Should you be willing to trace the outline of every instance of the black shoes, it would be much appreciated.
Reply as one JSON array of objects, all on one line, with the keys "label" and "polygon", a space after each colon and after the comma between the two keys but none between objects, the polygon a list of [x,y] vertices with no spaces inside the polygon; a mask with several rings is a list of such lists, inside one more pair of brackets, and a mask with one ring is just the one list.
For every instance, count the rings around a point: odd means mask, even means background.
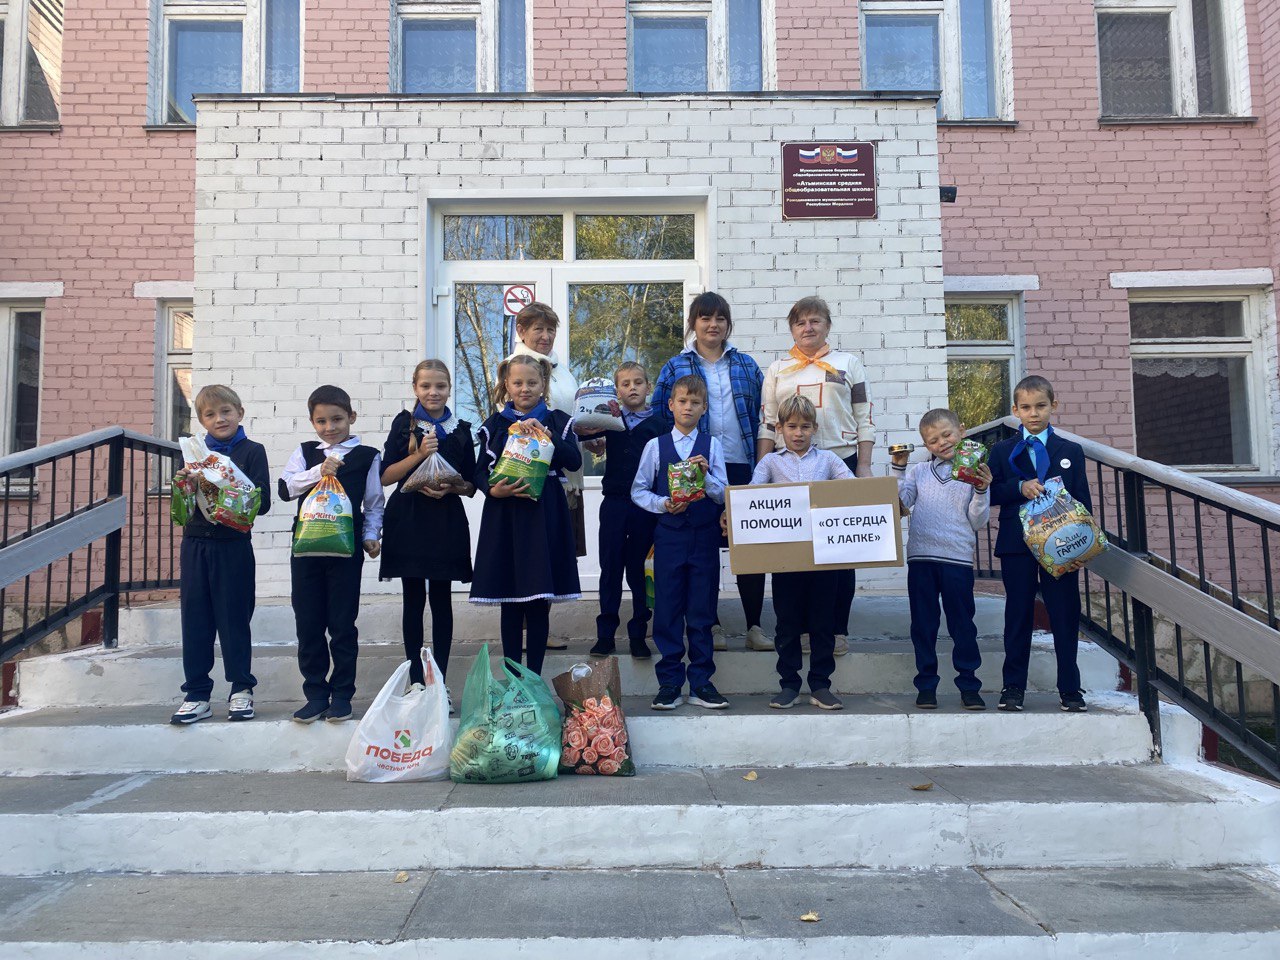
[{"label": "black shoes", "polygon": [[308,724],[324,718],[329,709],[329,704],[325,701],[309,701],[292,715],[292,719],[296,722]]},{"label": "black shoes", "polygon": [[1069,693],[1060,693],[1060,709],[1065,712],[1080,713],[1087,712],[1087,705],[1080,690]]},{"label": "black shoes", "polygon": [[598,640],[594,646],[589,651],[589,656],[596,658],[605,658],[615,653],[615,643],[612,641]]},{"label": "black shoes", "polygon": [[652,652],[644,639],[630,641],[630,655],[633,659],[642,660],[649,660],[652,656]]},{"label": "black shoes", "polygon": [[326,719],[329,723],[337,723],[346,721],[352,719],[352,710],[350,701],[337,699],[336,698],[331,701]]},{"label": "black shoes", "polygon": [[795,705],[799,697],[799,690],[788,688],[784,688],[769,701],[769,707],[776,709],[789,709]]},{"label": "black shoes", "polygon": [[687,702],[691,704],[714,710],[725,709],[729,707],[729,703],[716,689],[712,683],[707,684],[691,692]]},{"label": "black shoes", "polygon": [[998,707],[999,711],[1010,712],[1019,712],[1023,710],[1025,691],[1022,687],[1005,686],[1002,690]]},{"label": "black shoes", "polygon": [[929,710],[936,709],[938,705],[935,691],[920,691],[917,695],[915,703],[917,708]]},{"label": "black shoes", "polygon": [[972,711],[982,711],[986,709],[986,703],[977,691],[961,691],[962,705],[964,709]]},{"label": "black shoes", "polygon": [[673,710],[685,702],[680,688],[665,686],[660,689],[651,702],[651,710],[668,711]]}]

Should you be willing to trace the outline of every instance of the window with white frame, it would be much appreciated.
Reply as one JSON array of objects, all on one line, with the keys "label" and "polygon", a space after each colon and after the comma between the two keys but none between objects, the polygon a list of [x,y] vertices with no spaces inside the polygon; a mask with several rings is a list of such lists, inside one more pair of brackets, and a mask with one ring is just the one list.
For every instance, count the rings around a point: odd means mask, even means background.
[{"label": "window with white frame", "polygon": [[0,126],[11,126],[26,123],[56,123],[60,118],[63,21],[64,0],[0,0]]},{"label": "window with white frame", "polygon": [[776,88],[776,73],[771,52],[773,0],[629,0],[629,74],[631,90],[639,92],[757,91]]},{"label": "window with white frame", "polygon": [[0,455],[34,448],[38,444],[40,383],[41,379],[42,305],[35,304],[0,304],[0,428]]},{"label": "window with white frame", "polygon": [[181,436],[191,436],[193,419],[192,408],[193,399],[191,358],[194,324],[193,308],[190,303],[171,302],[160,305],[157,344],[157,406],[155,419],[158,436],[175,441]]},{"label": "window with white frame", "polygon": [[196,122],[194,93],[296,92],[301,89],[302,0],[155,0],[160,16],[153,16],[152,115],[155,123],[187,124]]},{"label": "window with white frame", "polygon": [[522,92],[529,90],[530,38],[529,18],[533,0],[400,0],[396,3],[397,27],[393,32],[392,79],[402,93]]},{"label": "window with white frame", "polygon": [[865,87],[872,90],[918,91],[941,90],[938,113],[941,120],[1012,119],[1012,99],[1008,81],[1011,59],[1008,0],[863,0],[860,6]]},{"label": "window with white frame", "polygon": [[1260,471],[1266,466],[1264,373],[1258,343],[1261,329],[1260,298],[1246,294],[1210,293],[1181,294],[1175,291],[1132,297],[1129,304],[1134,401],[1133,406],[1137,456],[1196,471]]},{"label": "window with white frame", "polygon": [[1096,0],[1101,108],[1103,118],[1219,116],[1246,114],[1250,111],[1247,78],[1247,51],[1242,0]]},{"label": "window with white frame", "polygon": [[961,297],[948,295],[945,305],[945,323],[947,339],[949,405],[967,427],[973,427],[1008,415],[1011,408],[1013,386],[1022,375],[1022,345],[1020,299],[1016,297]]}]

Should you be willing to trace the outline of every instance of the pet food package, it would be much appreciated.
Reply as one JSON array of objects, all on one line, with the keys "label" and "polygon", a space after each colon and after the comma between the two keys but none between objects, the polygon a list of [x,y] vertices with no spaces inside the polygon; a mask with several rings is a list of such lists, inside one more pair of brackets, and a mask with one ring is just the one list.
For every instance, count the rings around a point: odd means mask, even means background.
[{"label": "pet food package", "polygon": [[467,482],[442,455],[436,452],[428,456],[405,481],[402,487],[402,492],[417,492],[424,489],[461,494],[467,488]]},{"label": "pet food package", "polygon": [[255,509],[250,517],[229,507],[219,512],[219,498],[223,490],[239,491],[246,495],[255,490],[255,484],[228,456],[210,451],[203,438],[191,437],[181,437],[179,443],[188,475],[195,485],[195,503],[209,522],[222,523],[227,519],[238,517],[237,522],[224,524],[239,530],[249,530],[258,510]]},{"label": "pet food package", "polygon": [[581,428],[584,433],[607,430],[620,431],[625,429],[622,411],[613,382],[604,378],[595,378],[585,381],[579,388],[575,396],[575,405],[573,416],[575,426]]},{"label": "pet food package", "polygon": [[190,520],[197,509],[196,500],[196,483],[193,478],[185,477],[179,478],[175,476],[171,482],[171,519],[176,525],[185,526]]},{"label": "pet food package", "polygon": [[668,472],[669,498],[675,503],[690,503],[705,498],[705,470],[701,465],[688,460],[684,460],[669,465]]},{"label": "pet food package", "polygon": [[529,493],[535,498],[540,497],[546,481],[554,451],[552,438],[545,430],[526,421],[519,421],[510,427],[504,449],[489,477],[490,485],[504,480],[513,481],[526,481]]},{"label": "pet food package", "polygon": [[247,491],[233,487],[219,489],[210,518],[213,522],[241,532],[249,532],[261,506],[261,490],[255,487]]},{"label": "pet food package", "polygon": [[334,476],[322,476],[319,482],[306,495],[293,529],[292,552],[295,557],[352,557],[356,548],[356,537],[351,503],[340,482]]},{"label": "pet food package", "polygon": [[621,686],[616,658],[609,657],[590,664],[580,663],[553,679],[553,687],[565,706],[559,773],[566,774],[617,776],[633,776],[635,772],[624,715],[621,706]]},{"label": "pet food package", "polygon": [[1077,570],[1104,551],[1108,545],[1106,536],[1086,509],[1065,490],[1061,478],[1055,477],[1045,481],[1043,494],[1021,506],[1019,512],[1024,532],[1024,539],[1033,556],[1055,578]]},{"label": "pet food package", "polygon": [[976,472],[978,467],[986,462],[988,451],[984,445],[972,440],[964,440],[959,445],[952,460],[951,474],[952,478],[973,485],[978,485],[981,481]]}]

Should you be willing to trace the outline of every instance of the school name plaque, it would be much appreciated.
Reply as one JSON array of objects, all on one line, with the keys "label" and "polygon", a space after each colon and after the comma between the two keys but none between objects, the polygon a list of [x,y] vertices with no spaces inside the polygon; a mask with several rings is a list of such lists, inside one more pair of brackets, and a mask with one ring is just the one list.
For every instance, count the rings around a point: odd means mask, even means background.
[{"label": "school name plaque", "polygon": [[782,220],[845,219],[875,219],[877,215],[875,144],[868,142],[788,142],[782,144]]}]

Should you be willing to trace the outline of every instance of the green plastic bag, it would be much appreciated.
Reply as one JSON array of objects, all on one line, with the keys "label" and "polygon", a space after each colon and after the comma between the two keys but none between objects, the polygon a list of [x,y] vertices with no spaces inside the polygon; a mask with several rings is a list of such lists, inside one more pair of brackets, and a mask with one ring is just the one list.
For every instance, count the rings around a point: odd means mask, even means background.
[{"label": "green plastic bag", "polygon": [[256,487],[248,491],[234,487],[226,487],[218,490],[213,513],[210,519],[214,522],[242,532],[250,531],[261,506],[261,490]]},{"label": "green plastic bag", "polygon": [[555,779],[560,761],[562,722],[558,706],[547,685],[541,678],[508,658],[501,663],[503,677],[495,678],[491,672],[487,644],[482,648],[467,678],[463,693],[459,730],[450,758],[450,779],[462,783],[511,783]]},{"label": "green plastic bag", "polygon": [[503,451],[490,474],[489,483],[495,484],[501,481],[525,481],[529,494],[536,499],[541,496],[549,471],[554,451],[551,435],[527,422],[516,422],[510,427]]},{"label": "green plastic bag", "polygon": [[293,530],[292,552],[295,557],[314,556],[350,557],[354,555],[356,547],[353,515],[350,501],[336,477],[322,476],[320,480],[305,497]]},{"label": "green plastic bag", "polygon": [[196,490],[195,481],[188,478],[179,479],[176,475],[171,482],[171,519],[176,525],[185,526],[189,522],[197,508],[196,501]]}]

